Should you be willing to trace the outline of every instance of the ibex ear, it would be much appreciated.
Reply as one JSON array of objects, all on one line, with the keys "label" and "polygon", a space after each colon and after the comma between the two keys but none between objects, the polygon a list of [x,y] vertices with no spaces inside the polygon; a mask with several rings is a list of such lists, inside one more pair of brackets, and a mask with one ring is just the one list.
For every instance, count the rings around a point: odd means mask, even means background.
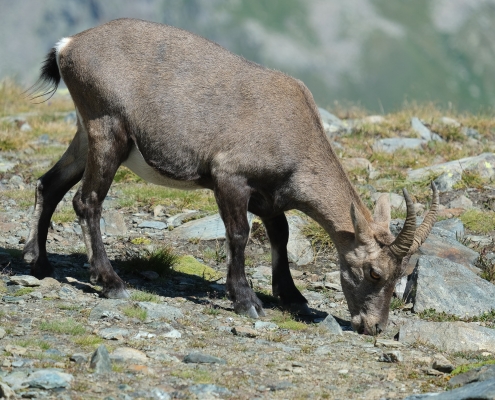
[{"label": "ibex ear", "polygon": [[382,194],[378,199],[375,206],[374,213],[374,219],[375,223],[379,224],[389,230],[390,221],[391,217],[391,212],[389,196],[388,194]]},{"label": "ibex ear", "polygon": [[368,222],[365,217],[356,207],[354,203],[351,206],[351,216],[354,228],[356,242],[357,241],[360,243],[369,243],[374,237],[373,232]]}]

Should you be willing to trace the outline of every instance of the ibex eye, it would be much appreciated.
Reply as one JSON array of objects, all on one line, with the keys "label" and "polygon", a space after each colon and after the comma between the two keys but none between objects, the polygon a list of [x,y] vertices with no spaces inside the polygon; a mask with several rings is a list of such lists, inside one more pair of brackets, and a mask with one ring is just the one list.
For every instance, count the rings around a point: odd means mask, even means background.
[{"label": "ibex eye", "polygon": [[375,280],[379,280],[381,278],[379,274],[377,274],[372,268],[370,271],[370,277]]}]

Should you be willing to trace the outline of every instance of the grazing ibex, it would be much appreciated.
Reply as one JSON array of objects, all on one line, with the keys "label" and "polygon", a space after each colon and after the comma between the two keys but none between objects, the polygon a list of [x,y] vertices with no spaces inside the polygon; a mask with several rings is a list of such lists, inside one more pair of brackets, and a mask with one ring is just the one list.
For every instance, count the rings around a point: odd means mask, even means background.
[{"label": "grazing ibex", "polygon": [[40,82],[55,90],[63,77],[76,107],[78,127],[73,141],[57,164],[38,180],[30,235],[24,249],[24,259],[32,265],[31,274],[41,278],[54,272],[47,258],[45,243],[50,220],[56,206],[70,188],[83,179],[72,202],[81,225],[90,263],[91,282],[101,282],[104,295],[110,298],[127,297],[124,283],[113,270],[105,252],[100,231],[101,205],[121,163],[151,183],[185,189],[208,188],[213,190],[225,226],[228,246],[228,270],[226,288],[236,312],[256,317],[263,314],[262,304],[249,285],[245,275],[245,249],[250,230],[246,211],[259,215],[264,224],[272,247],[273,294],[279,297],[283,306],[292,310],[307,311],[307,301],[295,286],[289,270],[287,247],[289,232],[284,210],[298,209],[317,221],[330,235],[339,253],[342,285],[352,317],[353,327],[360,333],[377,334],[385,327],[394,286],[404,269],[402,260],[425,240],[435,220],[438,198],[435,188],[433,206],[417,232],[412,203],[405,191],[408,215],[403,229],[396,238],[389,231],[390,207],[386,195],[379,199],[373,216],[359,198],[325,135],[319,113],[311,94],[301,82],[282,73],[264,68],[231,53],[213,42],[177,28],[133,19],[119,19],[61,40],[49,53],[42,68]]}]

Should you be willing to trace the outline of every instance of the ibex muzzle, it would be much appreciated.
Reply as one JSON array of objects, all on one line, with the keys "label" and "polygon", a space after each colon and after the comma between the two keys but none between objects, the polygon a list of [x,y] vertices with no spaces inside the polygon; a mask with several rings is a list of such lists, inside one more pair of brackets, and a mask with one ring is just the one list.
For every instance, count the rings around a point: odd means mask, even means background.
[{"label": "ibex muzzle", "polygon": [[365,333],[376,333],[385,327],[393,286],[402,272],[402,259],[425,239],[433,223],[436,208],[432,206],[428,223],[421,228],[422,235],[415,237],[412,208],[408,205],[408,222],[397,239],[391,235],[388,226],[390,211],[386,197],[379,200],[374,220],[350,183],[324,132],[318,110],[308,89],[299,81],[277,71],[269,70],[233,54],[211,41],[173,27],[133,19],[119,19],[64,39],[50,51],[42,68],[40,83],[50,85],[52,93],[63,77],[75,104],[78,122],[77,132],[67,151],[54,167],[39,179],[30,235],[24,249],[24,259],[32,264],[31,274],[41,278],[52,274],[53,270],[48,260],[45,247],[49,223],[56,206],[70,188],[83,180],[72,202],[81,225],[90,263],[91,281],[102,283],[104,297],[119,298],[127,296],[124,283],[113,270],[104,249],[99,226],[101,206],[119,166],[123,163],[140,176],[154,183],[184,189],[207,188],[213,190],[225,225],[228,247],[228,270],[226,288],[237,312],[256,317],[263,314],[262,304],[249,285],[245,275],[244,251],[249,236],[248,211],[258,215],[265,225],[272,249],[273,291],[286,309],[308,312],[307,301],[295,286],[290,273],[287,254],[288,226],[284,211],[298,208],[320,223],[332,238],[340,255],[343,287],[356,329]]}]

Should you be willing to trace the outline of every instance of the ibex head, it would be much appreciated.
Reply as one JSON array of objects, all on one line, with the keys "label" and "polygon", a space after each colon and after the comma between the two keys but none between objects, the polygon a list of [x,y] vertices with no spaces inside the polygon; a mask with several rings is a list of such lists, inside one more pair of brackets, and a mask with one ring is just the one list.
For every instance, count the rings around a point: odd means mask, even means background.
[{"label": "ibex head", "polygon": [[390,217],[390,207],[388,195],[382,195],[377,202],[372,222],[368,221],[353,203],[351,207],[351,215],[354,228],[354,238],[347,251],[341,254],[341,282],[351,315],[351,322],[355,332],[373,335],[379,334],[387,326],[390,304],[396,283],[404,274],[409,258],[426,239],[434,224],[438,207],[438,191],[432,182],[433,198],[431,208],[420,227],[416,228],[416,220],[412,202],[406,190],[403,191],[407,209],[407,215],[403,228],[396,238],[389,231]]}]

